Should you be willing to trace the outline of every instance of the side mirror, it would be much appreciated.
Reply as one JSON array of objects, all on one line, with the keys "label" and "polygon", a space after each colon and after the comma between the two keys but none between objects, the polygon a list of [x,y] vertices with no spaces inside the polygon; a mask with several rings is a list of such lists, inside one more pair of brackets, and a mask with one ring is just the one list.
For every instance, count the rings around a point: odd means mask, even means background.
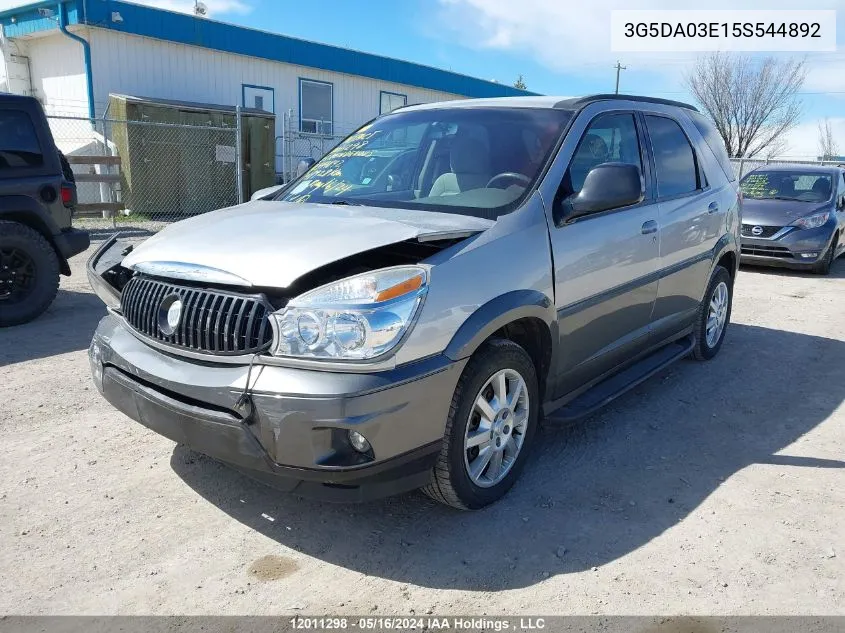
[{"label": "side mirror", "polygon": [[845,194],[843,194],[840,198],[838,202],[837,207],[839,210],[845,210]]},{"label": "side mirror", "polygon": [[566,201],[569,208],[565,214],[564,220],[570,220],[583,216],[603,211],[627,206],[639,203],[644,198],[640,169],[633,165],[622,163],[603,163],[590,170],[587,174],[580,192]]},{"label": "side mirror", "polygon": [[297,165],[296,174],[295,178],[298,178],[310,169],[316,162],[315,158],[310,158],[301,159]]}]

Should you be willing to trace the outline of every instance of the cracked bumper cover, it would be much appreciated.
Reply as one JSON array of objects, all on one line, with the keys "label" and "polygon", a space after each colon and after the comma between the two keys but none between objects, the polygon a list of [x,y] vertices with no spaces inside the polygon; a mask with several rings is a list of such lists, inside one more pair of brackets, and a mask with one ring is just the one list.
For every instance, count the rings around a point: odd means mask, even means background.
[{"label": "cracked bumper cover", "polygon": [[[417,488],[427,484],[441,445],[451,399],[465,361],[454,362],[440,355],[382,373],[340,373],[256,364],[251,377],[253,413],[247,422],[240,417],[236,404],[246,382],[248,366],[195,361],[154,349],[137,338],[118,315],[110,314],[101,320],[88,351],[94,380],[103,397],[126,415],[164,436],[218,460],[275,487],[301,495],[337,501],[363,501]],[[337,437],[352,429],[362,433],[373,447],[372,459],[365,463],[338,465]]]}]

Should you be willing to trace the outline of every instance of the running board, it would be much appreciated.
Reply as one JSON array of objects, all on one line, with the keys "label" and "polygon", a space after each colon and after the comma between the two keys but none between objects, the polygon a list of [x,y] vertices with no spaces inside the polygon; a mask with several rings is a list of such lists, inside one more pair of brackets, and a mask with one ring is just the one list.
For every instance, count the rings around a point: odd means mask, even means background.
[{"label": "running board", "polygon": [[689,355],[694,347],[694,337],[691,335],[665,346],[622,371],[608,378],[589,389],[558,409],[546,415],[545,421],[550,424],[569,422],[590,414],[603,407],[673,363]]}]

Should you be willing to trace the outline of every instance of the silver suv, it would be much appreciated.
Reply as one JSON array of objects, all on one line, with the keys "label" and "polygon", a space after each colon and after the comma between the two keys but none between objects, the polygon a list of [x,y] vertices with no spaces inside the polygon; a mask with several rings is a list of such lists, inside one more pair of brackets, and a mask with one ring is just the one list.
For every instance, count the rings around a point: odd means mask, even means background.
[{"label": "silver suv", "polygon": [[725,150],[711,124],[692,107],[681,103],[631,96],[600,95],[576,99],[541,97],[462,101],[406,107],[367,123],[291,184],[267,198],[173,224],[135,249],[112,238],[94,254],[87,268],[92,285],[109,306],[89,349],[95,385],[116,408],[149,428],[286,491],[334,500],[362,500],[420,488],[437,500],[461,509],[478,509],[500,498],[514,484],[530,452],[538,423],[584,416],[680,358],[712,359],[720,349],[729,319],[738,259],[740,196]]}]

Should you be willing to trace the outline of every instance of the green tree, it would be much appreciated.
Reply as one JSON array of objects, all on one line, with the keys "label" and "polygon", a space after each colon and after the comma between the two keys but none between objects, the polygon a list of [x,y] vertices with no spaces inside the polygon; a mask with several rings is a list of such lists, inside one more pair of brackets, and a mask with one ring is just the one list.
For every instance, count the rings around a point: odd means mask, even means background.
[{"label": "green tree", "polygon": [[527,88],[522,74],[520,74],[517,79],[514,83],[513,86],[518,89],[522,90],[526,90]]}]

